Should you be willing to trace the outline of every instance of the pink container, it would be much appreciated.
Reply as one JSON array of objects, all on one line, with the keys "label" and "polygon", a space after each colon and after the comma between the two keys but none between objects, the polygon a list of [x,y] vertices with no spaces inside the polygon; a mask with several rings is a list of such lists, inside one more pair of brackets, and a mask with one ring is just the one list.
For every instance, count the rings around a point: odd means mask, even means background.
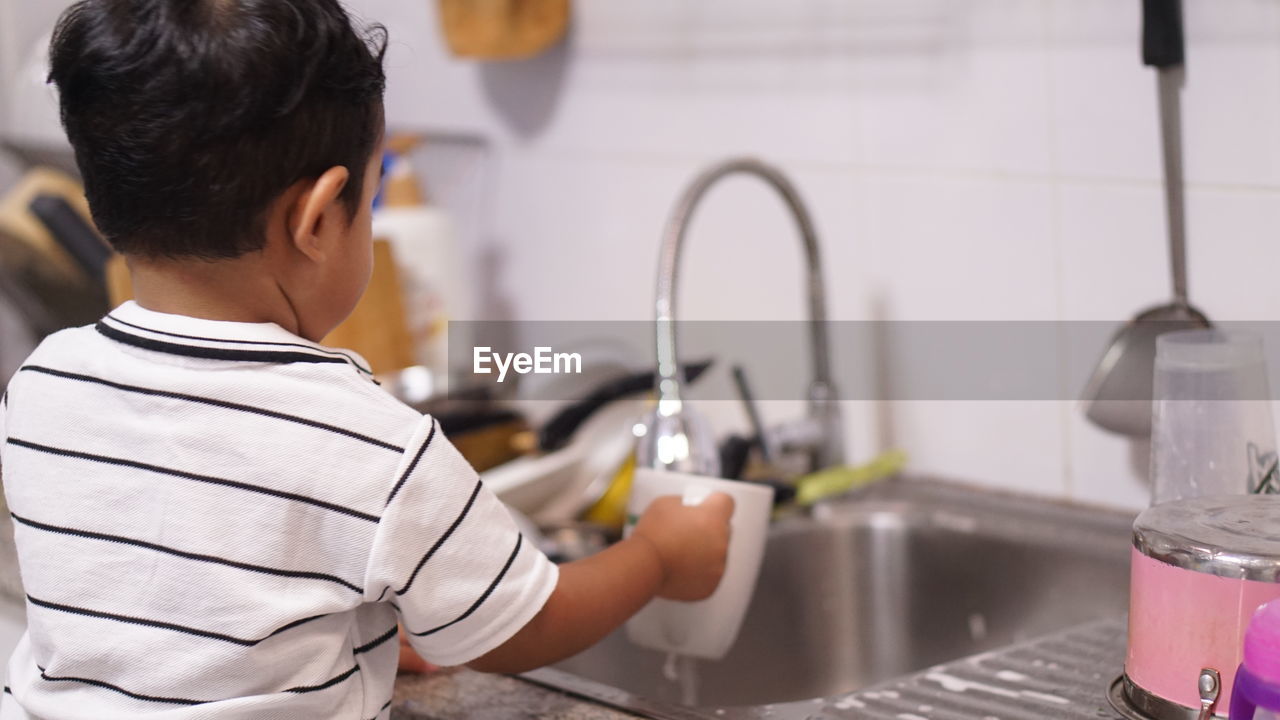
[{"label": "pink container", "polygon": [[1215,716],[1226,717],[1235,673],[1241,662],[1244,633],[1255,608],[1280,596],[1280,497],[1239,495],[1188,499],[1159,505],[1144,511],[1134,523],[1128,653],[1121,685],[1124,696],[1116,708],[1129,717],[1168,719],[1195,718],[1209,701]]}]

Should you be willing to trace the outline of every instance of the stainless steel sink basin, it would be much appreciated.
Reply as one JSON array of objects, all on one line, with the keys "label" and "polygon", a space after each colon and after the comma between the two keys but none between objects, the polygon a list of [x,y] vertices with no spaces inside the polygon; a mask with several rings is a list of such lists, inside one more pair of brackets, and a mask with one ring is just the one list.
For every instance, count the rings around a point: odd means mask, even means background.
[{"label": "stainless steel sink basin", "polygon": [[674,681],[664,676],[665,655],[632,646],[621,631],[589,650],[547,670],[531,673],[530,679],[654,714],[680,717],[678,712],[652,712],[655,707],[715,708],[771,704],[841,694],[949,660],[975,654],[1089,621],[1123,614],[1127,608],[1130,514],[1007,495],[929,480],[893,480],[820,509],[813,516],[780,521],[772,531],[757,589],[737,643],[721,662],[696,661]]}]

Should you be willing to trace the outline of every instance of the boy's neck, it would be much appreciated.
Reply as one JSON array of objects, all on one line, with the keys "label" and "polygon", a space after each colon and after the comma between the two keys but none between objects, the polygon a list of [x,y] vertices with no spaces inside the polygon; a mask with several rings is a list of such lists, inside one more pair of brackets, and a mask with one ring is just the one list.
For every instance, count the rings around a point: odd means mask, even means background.
[{"label": "boy's neck", "polygon": [[126,259],[131,272],[134,300],[143,308],[158,312],[212,320],[251,323],[274,323],[291,332],[299,335],[301,323],[296,311],[270,273],[266,273],[255,253],[234,259],[213,261],[189,260],[146,259],[131,256]]}]

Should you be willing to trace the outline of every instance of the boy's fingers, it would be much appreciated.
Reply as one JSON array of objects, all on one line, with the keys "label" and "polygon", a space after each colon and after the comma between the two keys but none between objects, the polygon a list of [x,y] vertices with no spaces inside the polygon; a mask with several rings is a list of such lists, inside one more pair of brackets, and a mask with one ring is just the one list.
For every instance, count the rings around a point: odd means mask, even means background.
[{"label": "boy's fingers", "polygon": [[712,510],[720,512],[727,518],[731,516],[735,506],[735,501],[730,495],[721,492],[711,493],[703,502],[702,505]]}]

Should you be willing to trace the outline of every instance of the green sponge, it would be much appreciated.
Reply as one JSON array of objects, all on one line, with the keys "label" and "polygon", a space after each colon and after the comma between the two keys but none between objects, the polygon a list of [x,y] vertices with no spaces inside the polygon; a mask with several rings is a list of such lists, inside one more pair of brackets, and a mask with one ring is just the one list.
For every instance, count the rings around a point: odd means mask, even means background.
[{"label": "green sponge", "polygon": [[860,466],[836,466],[818,471],[801,477],[796,481],[796,505],[809,506],[821,500],[848,492],[894,475],[904,467],[907,460],[907,454],[900,450],[890,450],[881,454],[868,463]]}]

